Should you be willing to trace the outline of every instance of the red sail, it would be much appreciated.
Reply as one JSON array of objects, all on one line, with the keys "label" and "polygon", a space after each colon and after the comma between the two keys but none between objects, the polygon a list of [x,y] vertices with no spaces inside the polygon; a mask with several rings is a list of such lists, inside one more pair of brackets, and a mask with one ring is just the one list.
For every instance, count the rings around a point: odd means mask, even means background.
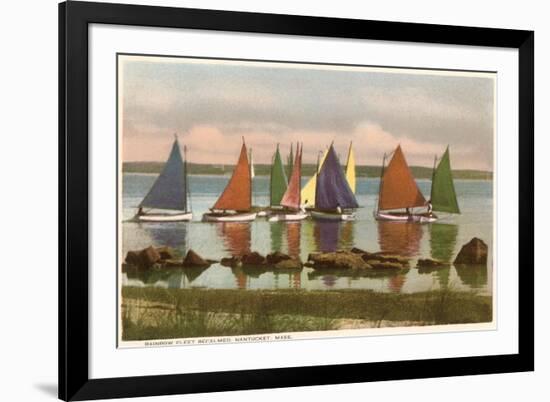
[{"label": "red sail", "polygon": [[237,165],[236,165],[232,176],[224,191],[219,198],[213,207],[213,209],[220,210],[224,210],[247,211],[251,209],[251,174],[248,161],[246,145],[243,143]]},{"label": "red sail", "polygon": [[301,198],[301,172],[302,146],[297,150],[291,176],[289,182],[286,192],[285,192],[281,201],[281,205],[285,206],[285,207],[298,210],[300,208]]},{"label": "red sail", "polygon": [[406,161],[400,146],[398,146],[394,153],[393,157],[383,174],[379,197],[379,209],[384,210],[406,208],[425,206],[426,201],[417,185]]}]

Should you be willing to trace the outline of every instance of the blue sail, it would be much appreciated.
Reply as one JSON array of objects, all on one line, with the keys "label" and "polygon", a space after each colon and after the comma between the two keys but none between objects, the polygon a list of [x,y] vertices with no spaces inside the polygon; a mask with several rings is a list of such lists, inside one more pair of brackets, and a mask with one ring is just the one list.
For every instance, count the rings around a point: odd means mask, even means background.
[{"label": "blue sail", "polygon": [[316,186],[315,205],[316,209],[323,210],[334,210],[338,207],[343,208],[359,208],[354,194],[349,185],[332,144],[318,174]]},{"label": "blue sail", "polygon": [[187,188],[185,166],[181,154],[177,138],[174,142],[170,155],[161,173],[156,180],[149,192],[138,207],[143,207],[159,209],[165,209],[187,211]]}]

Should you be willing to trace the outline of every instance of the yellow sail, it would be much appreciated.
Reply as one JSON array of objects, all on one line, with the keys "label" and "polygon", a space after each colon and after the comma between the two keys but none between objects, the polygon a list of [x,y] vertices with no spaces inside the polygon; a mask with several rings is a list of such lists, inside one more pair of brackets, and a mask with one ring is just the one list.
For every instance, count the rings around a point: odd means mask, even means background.
[{"label": "yellow sail", "polygon": [[346,169],[346,178],[351,189],[354,194],[355,194],[356,190],[356,177],[355,162],[355,158],[354,153],[352,147],[352,143],[350,143]]},{"label": "yellow sail", "polygon": [[[316,182],[317,174],[314,174],[302,189],[301,192],[301,198],[302,202],[305,207],[314,207],[315,202],[315,198]],[[317,171],[318,173],[328,153],[328,149],[324,151],[319,164],[318,165]]]}]

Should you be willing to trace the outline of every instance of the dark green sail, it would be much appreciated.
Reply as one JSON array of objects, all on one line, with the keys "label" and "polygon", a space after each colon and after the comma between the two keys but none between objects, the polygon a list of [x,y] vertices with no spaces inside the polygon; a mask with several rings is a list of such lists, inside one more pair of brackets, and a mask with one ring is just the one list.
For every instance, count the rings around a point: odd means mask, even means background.
[{"label": "dark green sail", "polygon": [[447,148],[433,173],[431,193],[431,203],[434,211],[438,211],[452,213],[460,213],[453,181],[452,173],[450,164],[449,149]]},{"label": "dark green sail", "polygon": [[287,187],[287,179],[278,146],[273,160],[271,168],[270,193],[270,206],[279,206],[285,192]]},{"label": "dark green sail", "polygon": [[290,151],[290,153],[287,160],[287,169],[286,174],[289,179],[292,173],[294,159],[293,150],[293,144],[291,144]]}]

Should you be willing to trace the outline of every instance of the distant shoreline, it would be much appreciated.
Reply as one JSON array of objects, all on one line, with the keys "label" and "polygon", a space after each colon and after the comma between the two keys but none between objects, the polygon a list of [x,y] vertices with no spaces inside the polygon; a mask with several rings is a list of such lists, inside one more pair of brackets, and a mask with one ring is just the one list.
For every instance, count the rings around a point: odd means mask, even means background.
[{"label": "distant shoreline", "polygon": [[[230,175],[235,165],[226,165],[202,164],[188,163],[189,174],[194,175],[221,176]],[[160,173],[164,165],[164,162],[123,162],[123,173],[137,173],[156,174]],[[461,169],[457,169],[452,171],[454,179],[487,180],[493,180],[493,172],[480,170]],[[380,166],[365,165],[356,167],[356,173],[357,177],[366,177],[373,178],[380,177],[381,170]],[[432,167],[410,166],[411,170],[416,179],[430,179],[432,176]],[[269,176],[270,172],[270,165],[262,164],[255,164],[254,167],[256,176]],[[305,177],[313,175],[316,169],[316,165],[310,164],[302,164],[303,174]]]}]

